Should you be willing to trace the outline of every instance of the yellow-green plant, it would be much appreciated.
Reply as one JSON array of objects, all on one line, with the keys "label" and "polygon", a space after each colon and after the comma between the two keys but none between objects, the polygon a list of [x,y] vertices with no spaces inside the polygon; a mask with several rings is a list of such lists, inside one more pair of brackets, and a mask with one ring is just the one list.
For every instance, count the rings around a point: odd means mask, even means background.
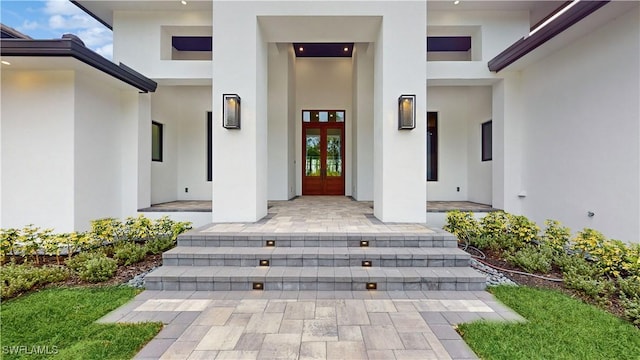
[{"label": "yellow-green plant", "polygon": [[571,232],[569,228],[561,225],[559,221],[549,219],[545,221],[545,229],[541,239],[543,245],[550,247],[556,254],[565,253],[565,246],[567,246],[571,236]]},{"label": "yellow-green plant", "polygon": [[446,219],[446,223],[443,228],[445,230],[455,235],[460,240],[468,243],[472,243],[474,239],[480,235],[480,230],[478,222],[473,216],[473,213],[469,212],[464,212],[457,210],[447,212]]},{"label": "yellow-green plant", "polygon": [[507,233],[514,236],[517,240],[518,249],[526,244],[534,243],[538,241],[538,236],[540,229],[535,222],[531,221],[527,217],[523,216],[519,216],[507,214],[508,222],[508,228]]},{"label": "yellow-green plant", "polygon": [[39,264],[38,250],[39,252],[42,242],[39,236],[40,234],[40,228],[36,227],[32,224],[29,224],[20,231],[18,240],[22,248],[25,257],[28,255],[32,255],[36,263]]},{"label": "yellow-green plant", "polygon": [[492,236],[500,236],[507,233],[507,231],[509,220],[508,214],[502,211],[493,211],[495,212],[490,212],[482,218],[480,222],[482,230],[483,235]]},{"label": "yellow-green plant", "polygon": [[125,234],[124,225],[120,220],[113,218],[102,218],[104,219],[91,220],[91,232],[94,237],[103,243],[114,243],[119,241],[123,239]]},{"label": "yellow-green plant", "polygon": [[15,257],[17,249],[17,242],[19,238],[19,230],[14,228],[8,229],[0,229],[0,261],[4,262],[5,257],[10,255],[13,259]]},{"label": "yellow-green plant", "polygon": [[145,241],[151,238],[154,232],[153,229],[153,225],[152,221],[141,214],[137,217],[128,217],[125,222],[125,226],[127,235],[129,241]]},{"label": "yellow-green plant", "polygon": [[45,254],[51,256],[55,256],[57,264],[60,265],[61,239],[58,234],[52,234],[51,230],[49,230],[46,235],[42,239],[42,246]]}]

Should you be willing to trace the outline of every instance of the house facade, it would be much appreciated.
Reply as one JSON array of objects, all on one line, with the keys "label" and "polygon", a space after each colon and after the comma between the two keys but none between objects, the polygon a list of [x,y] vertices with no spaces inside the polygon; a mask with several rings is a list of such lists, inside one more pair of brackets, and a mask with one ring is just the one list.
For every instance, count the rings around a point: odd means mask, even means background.
[{"label": "house facade", "polygon": [[[289,1],[77,1],[73,2],[114,30],[113,63],[122,63],[158,84],[149,92],[108,76],[99,79],[55,59],[14,53],[1,53],[12,65],[2,67],[1,179],[1,228],[35,223],[65,231],[87,228],[89,218],[130,216],[151,205],[178,200],[211,200],[212,212],[177,215],[199,222],[255,222],[267,215],[267,200],[287,200],[300,195],[350,196],[359,201],[373,201],[374,215],[383,222],[429,222],[425,203],[429,201],[472,201],[530,217],[539,222],[552,217],[577,230],[587,226],[624,241],[640,241],[640,11],[637,1],[591,2],[531,1]],[[400,121],[407,115],[412,118],[407,129]],[[239,107],[239,118],[229,115]]]}]

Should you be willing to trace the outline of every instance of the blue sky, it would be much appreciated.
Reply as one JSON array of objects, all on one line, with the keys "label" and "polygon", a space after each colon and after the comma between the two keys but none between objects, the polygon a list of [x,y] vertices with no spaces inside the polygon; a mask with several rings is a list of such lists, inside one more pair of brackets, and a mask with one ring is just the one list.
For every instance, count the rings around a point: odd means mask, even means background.
[{"label": "blue sky", "polygon": [[107,28],[67,0],[43,0],[39,1],[5,0],[0,0],[0,22],[36,39],[48,39],[59,38],[66,33],[72,33],[80,37],[87,47],[108,58],[112,59],[112,32]]}]

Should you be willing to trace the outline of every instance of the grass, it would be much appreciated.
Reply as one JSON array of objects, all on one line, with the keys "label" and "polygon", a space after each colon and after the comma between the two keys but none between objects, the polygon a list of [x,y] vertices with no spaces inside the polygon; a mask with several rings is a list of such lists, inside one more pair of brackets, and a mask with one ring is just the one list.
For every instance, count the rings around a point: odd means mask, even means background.
[{"label": "grass", "polygon": [[124,359],[133,357],[137,351],[160,331],[162,324],[158,323],[123,324],[95,324],[96,320],[133,298],[139,292],[135,289],[120,287],[102,287],[100,288],[59,288],[43,290],[2,304],[0,312],[2,359]]},{"label": "grass", "polygon": [[464,339],[481,359],[618,359],[640,359],[640,330],[630,324],[594,307],[555,291],[523,287],[498,287],[491,290],[498,299],[527,319],[527,323],[500,323],[483,321],[460,325],[459,327]]}]

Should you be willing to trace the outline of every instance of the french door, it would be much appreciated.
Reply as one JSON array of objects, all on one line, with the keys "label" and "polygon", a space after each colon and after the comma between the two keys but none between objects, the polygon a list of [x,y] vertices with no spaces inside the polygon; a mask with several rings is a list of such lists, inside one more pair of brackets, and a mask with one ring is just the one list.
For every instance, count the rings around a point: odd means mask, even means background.
[{"label": "french door", "polygon": [[345,181],[344,172],[345,167],[344,154],[344,111],[303,111],[303,158],[302,191],[303,195],[345,195]]}]

